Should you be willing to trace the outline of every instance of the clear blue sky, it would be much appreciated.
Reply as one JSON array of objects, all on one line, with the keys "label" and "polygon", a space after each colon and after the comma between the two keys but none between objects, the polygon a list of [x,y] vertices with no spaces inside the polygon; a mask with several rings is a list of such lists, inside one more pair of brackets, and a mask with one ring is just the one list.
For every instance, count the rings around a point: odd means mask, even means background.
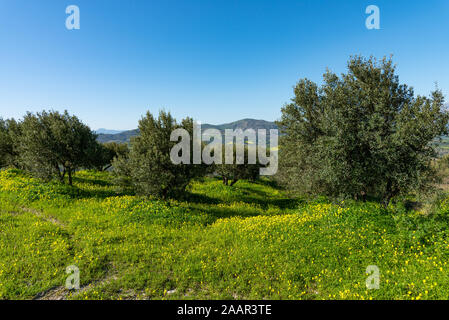
[{"label": "clear blue sky", "polygon": [[[20,118],[27,110],[38,111],[43,109],[70,110],[93,128],[133,129],[145,111],[157,112],[162,108],[170,111],[179,119],[188,115],[200,121],[217,124],[248,117],[269,120],[280,118],[280,109],[292,96],[292,87],[300,78],[307,77],[319,83],[326,67],[337,73],[344,72],[348,56],[356,54],[381,56],[393,54],[401,81],[413,86],[416,93],[428,95],[437,82],[449,99],[449,0],[408,1],[316,1],[185,0],[181,1],[107,0],[0,0],[0,116]],[[381,30],[366,30],[365,25],[365,8],[372,3],[380,8]],[[65,7],[72,4],[80,7],[81,29],[69,31],[65,27]]]}]

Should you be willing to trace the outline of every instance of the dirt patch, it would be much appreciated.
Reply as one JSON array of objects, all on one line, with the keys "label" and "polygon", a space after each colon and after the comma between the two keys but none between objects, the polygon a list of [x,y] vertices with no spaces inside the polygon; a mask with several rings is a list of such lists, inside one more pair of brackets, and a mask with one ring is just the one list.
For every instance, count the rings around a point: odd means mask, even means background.
[{"label": "dirt patch", "polygon": [[118,278],[116,274],[116,268],[112,265],[108,270],[107,274],[101,279],[92,282],[83,286],[81,286],[79,290],[69,290],[63,286],[59,286],[51,288],[47,290],[37,294],[32,300],[67,300],[70,293],[72,297],[76,297],[81,294],[96,287],[102,286],[108,283],[117,279]]},{"label": "dirt patch", "polygon": [[9,214],[13,216],[18,216],[22,214],[23,214],[23,212],[15,211],[8,211]]},{"label": "dirt patch", "polygon": [[67,227],[65,225],[65,224],[56,218],[51,216],[47,216],[42,213],[41,211],[34,209],[25,207],[21,207],[21,208],[23,211],[31,213],[40,218],[46,221],[56,225],[63,228]]},{"label": "dirt patch", "polygon": [[54,287],[43,292],[37,294],[33,299],[34,300],[66,300],[68,293],[69,295],[69,290],[62,286],[58,286],[60,287]]}]

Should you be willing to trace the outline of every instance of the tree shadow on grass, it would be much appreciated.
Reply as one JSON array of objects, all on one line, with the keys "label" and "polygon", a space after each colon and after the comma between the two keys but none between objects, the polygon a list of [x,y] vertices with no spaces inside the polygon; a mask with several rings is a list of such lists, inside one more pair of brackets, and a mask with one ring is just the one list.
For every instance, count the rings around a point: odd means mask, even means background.
[{"label": "tree shadow on grass", "polygon": [[[236,201],[223,201],[220,199],[201,194],[189,193],[186,203],[189,210],[196,212],[200,212],[210,217],[208,224],[214,222],[218,219],[224,218],[239,217],[244,218],[265,215],[272,215],[277,214],[281,215],[288,212],[285,210],[297,209],[303,201],[302,200],[287,198],[280,198],[276,199],[270,198],[263,200],[256,197],[251,197],[247,196]],[[239,202],[250,205],[248,206],[236,204],[234,207],[234,202]]]},{"label": "tree shadow on grass", "polygon": [[254,189],[244,185],[239,186],[228,186],[228,188],[234,188],[242,193],[240,196],[231,197],[227,199],[222,199],[219,197],[215,197],[203,194],[188,192],[183,200],[191,203],[215,205],[221,204],[228,205],[237,202],[241,202],[249,204],[254,204],[264,209],[271,207],[276,207],[282,210],[287,209],[293,209],[298,208],[300,204],[304,202],[304,200],[295,198],[283,197],[275,198],[270,196],[271,193],[260,190]]},{"label": "tree shadow on grass", "polygon": [[79,183],[91,184],[93,185],[105,187],[108,186],[113,186],[113,183],[112,183],[108,181],[97,179],[93,179],[81,177],[74,176],[73,179],[74,184]]},{"label": "tree shadow on grass", "polygon": [[235,217],[242,217],[242,218],[258,216],[265,215],[262,209],[256,207],[252,208],[233,208],[225,206],[220,206],[204,204],[196,203],[189,203],[188,208],[192,211],[196,212],[200,212],[208,216],[208,224],[213,223],[219,219]]},{"label": "tree shadow on grass", "polygon": [[124,196],[134,196],[136,193],[131,190],[123,190],[119,188],[115,190],[102,190],[96,189],[88,190],[78,187],[76,183],[72,186],[67,186],[67,188],[61,188],[58,192],[59,194],[68,196],[72,199],[104,199],[109,197]]},{"label": "tree shadow on grass", "polygon": [[193,203],[200,204],[209,204],[216,205],[221,203],[223,202],[219,200],[221,199],[211,197],[203,194],[194,193],[190,192],[186,192],[185,196],[182,200]]}]

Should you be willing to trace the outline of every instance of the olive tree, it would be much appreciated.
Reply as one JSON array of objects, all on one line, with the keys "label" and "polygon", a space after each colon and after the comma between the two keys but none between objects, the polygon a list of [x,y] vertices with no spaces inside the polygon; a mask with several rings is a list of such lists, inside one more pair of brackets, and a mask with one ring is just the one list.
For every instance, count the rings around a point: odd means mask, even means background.
[{"label": "olive tree", "polygon": [[118,157],[122,157],[126,158],[129,153],[129,149],[127,144],[125,143],[108,142],[103,144],[102,143],[98,143],[94,151],[91,155],[92,156],[91,163],[92,167],[99,171],[105,171],[111,168],[113,163],[113,160]]},{"label": "olive tree", "polygon": [[156,119],[149,111],[139,122],[140,135],[135,137],[131,141],[131,149],[126,158],[122,156],[115,159],[113,164],[116,181],[123,185],[128,185],[135,189],[138,194],[164,198],[181,196],[184,192],[191,179],[201,174],[202,170],[202,165],[184,164],[175,164],[171,161],[170,152],[176,142],[170,140],[171,134],[175,129],[182,128],[188,131],[192,137],[193,122],[190,118],[184,119],[181,123],[177,123],[170,113],[161,111]]},{"label": "olive tree", "polygon": [[61,113],[54,111],[42,111],[44,112],[33,114],[28,112],[25,116],[21,124],[21,131],[18,149],[20,162],[23,167],[31,171],[36,176],[48,180],[56,176],[63,182],[66,175],[68,176],[68,182],[71,186],[73,181],[72,176],[75,170],[79,168],[91,166],[92,155],[95,151],[97,147],[96,136],[87,125],[83,124],[76,116],[69,115],[67,111]]},{"label": "olive tree", "polygon": [[415,95],[413,89],[405,84],[401,84],[392,60],[385,58],[379,61],[373,58],[353,57],[349,60],[347,73],[339,76],[329,71],[324,74],[322,86],[307,79],[300,80],[294,89],[294,99],[282,108],[282,116],[278,124],[283,134],[280,141],[280,166],[279,179],[292,189],[305,193],[361,198],[369,195],[379,198],[385,206],[396,196],[427,185],[431,176],[431,160],[436,154],[432,141],[447,132],[448,114],[443,106],[444,100],[442,92],[437,89],[427,97]]},{"label": "olive tree", "polygon": [[20,134],[20,123],[19,123],[13,119],[4,120],[0,118],[0,168],[7,167],[18,167],[18,154],[17,149],[18,141]]},{"label": "olive tree", "polygon": [[253,146],[247,147],[249,146],[244,147],[243,163],[237,163],[236,158],[236,148],[234,145],[233,152],[233,163],[225,163],[225,149],[223,146],[222,157],[222,163],[214,165],[215,169],[215,173],[221,177],[224,185],[228,186],[232,186],[240,180],[246,179],[247,180],[256,181],[259,176],[261,165],[256,158],[256,163],[249,163],[248,159],[249,148],[254,148],[254,153],[257,154],[257,147]]}]

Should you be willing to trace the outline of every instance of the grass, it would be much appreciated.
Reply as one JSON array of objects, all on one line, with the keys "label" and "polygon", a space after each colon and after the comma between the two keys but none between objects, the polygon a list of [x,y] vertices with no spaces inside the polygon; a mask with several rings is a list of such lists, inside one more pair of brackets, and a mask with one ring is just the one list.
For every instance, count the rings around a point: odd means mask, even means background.
[{"label": "grass", "polygon": [[[255,183],[240,181],[233,187],[223,186],[219,180],[209,178],[191,183],[186,201],[146,199],[116,189],[107,173],[81,172],[76,174],[73,188],[56,183],[44,184],[17,170],[0,171],[0,299],[60,298],[79,299],[449,299],[448,257],[449,199],[442,202],[437,211],[429,215],[418,211],[408,211],[400,202],[385,210],[375,203],[342,202],[333,204],[323,199],[312,201],[292,199],[267,181]],[[80,269],[81,290],[68,292],[64,287],[66,266],[75,265]],[[367,290],[365,283],[367,278],[366,267],[376,265],[380,271],[380,290]]]}]

